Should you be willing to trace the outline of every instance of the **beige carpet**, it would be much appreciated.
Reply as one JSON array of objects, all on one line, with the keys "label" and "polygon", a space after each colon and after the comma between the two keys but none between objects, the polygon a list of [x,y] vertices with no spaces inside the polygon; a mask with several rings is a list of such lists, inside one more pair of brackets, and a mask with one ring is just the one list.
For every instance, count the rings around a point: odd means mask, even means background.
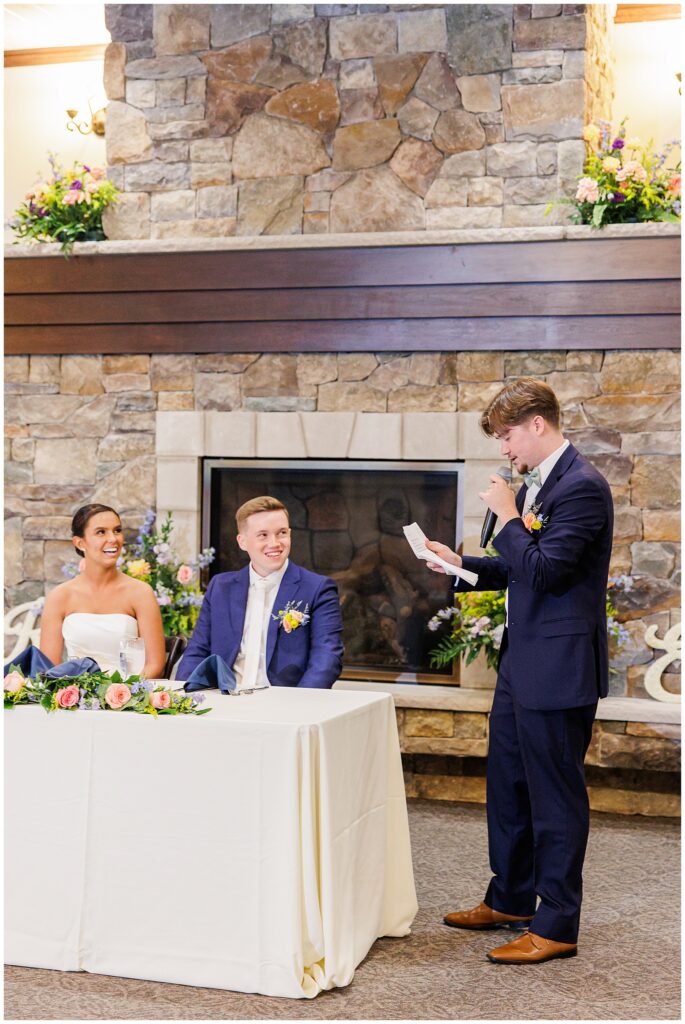
[{"label": "beige carpet", "polygon": [[479,902],[488,879],[485,816],[481,807],[418,801],[409,803],[415,871],[420,908],[411,937],[379,940],[359,967],[351,986],[322,994],[312,1001],[282,999],[92,975],[7,967],[5,971],[5,1018],[42,1020],[163,1019],[179,1020],[236,1019],[676,1019],[680,1019],[679,825],[673,821],[594,815],[585,874],[585,906],[578,958],[536,966],[506,967],[489,964],[485,952],[508,937],[505,933],[465,933],[441,925],[442,913]]}]

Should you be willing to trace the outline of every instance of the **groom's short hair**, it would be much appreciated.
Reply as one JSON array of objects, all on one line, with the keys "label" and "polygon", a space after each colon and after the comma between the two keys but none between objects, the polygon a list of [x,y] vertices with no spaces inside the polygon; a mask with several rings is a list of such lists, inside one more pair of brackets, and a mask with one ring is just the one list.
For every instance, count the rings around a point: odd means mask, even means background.
[{"label": "groom's short hair", "polygon": [[560,408],[558,400],[552,388],[544,382],[533,377],[522,377],[505,385],[491,401],[481,417],[480,425],[486,436],[493,436],[527,420],[536,415],[542,416],[553,428],[560,429]]},{"label": "groom's short hair", "polygon": [[249,500],[239,507],[236,513],[236,521],[238,533],[242,533],[250,516],[256,513],[268,511],[283,511],[289,520],[288,512],[286,508],[280,500],[271,496],[266,495],[254,498]]}]

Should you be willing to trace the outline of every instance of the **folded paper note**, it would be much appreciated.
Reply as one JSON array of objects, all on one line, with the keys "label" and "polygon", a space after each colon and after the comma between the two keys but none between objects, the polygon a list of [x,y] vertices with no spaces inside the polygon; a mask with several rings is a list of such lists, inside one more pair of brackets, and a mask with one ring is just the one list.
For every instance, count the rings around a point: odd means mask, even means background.
[{"label": "folded paper note", "polygon": [[478,574],[458,567],[448,562],[427,548],[425,535],[416,522],[403,527],[404,534],[413,551],[417,558],[435,563],[443,568],[448,573],[463,579],[474,587],[478,580]]}]

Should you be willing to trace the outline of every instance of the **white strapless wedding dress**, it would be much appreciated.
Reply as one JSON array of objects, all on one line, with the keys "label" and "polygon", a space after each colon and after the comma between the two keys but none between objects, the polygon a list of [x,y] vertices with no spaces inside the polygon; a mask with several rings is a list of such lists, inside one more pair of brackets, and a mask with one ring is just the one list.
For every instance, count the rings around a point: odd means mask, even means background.
[{"label": "white strapless wedding dress", "polygon": [[90,657],[97,662],[101,670],[111,673],[119,669],[119,645],[122,638],[138,636],[137,620],[132,616],[122,613],[70,613],[63,620],[62,631],[68,659]]}]

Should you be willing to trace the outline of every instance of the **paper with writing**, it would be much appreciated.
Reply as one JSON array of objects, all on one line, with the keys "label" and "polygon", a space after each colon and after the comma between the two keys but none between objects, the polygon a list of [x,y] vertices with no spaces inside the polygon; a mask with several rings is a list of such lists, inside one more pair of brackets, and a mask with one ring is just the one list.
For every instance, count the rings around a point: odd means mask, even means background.
[{"label": "paper with writing", "polygon": [[478,582],[478,574],[458,567],[446,561],[426,547],[425,535],[416,522],[403,527],[404,534],[413,551],[417,558],[439,564],[447,573],[460,577],[473,586]]}]

